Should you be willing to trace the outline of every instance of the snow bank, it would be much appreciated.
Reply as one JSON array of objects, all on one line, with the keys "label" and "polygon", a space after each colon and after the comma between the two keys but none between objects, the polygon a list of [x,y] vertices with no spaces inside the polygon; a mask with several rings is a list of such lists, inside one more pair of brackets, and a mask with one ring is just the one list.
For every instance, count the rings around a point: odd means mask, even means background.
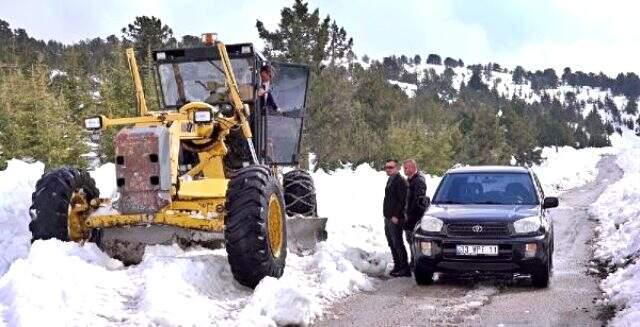
[{"label": "snow bank", "polygon": [[87,324],[102,326],[109,325],[109,320],[105,320],[105,316],[116,321],[122,317],[122,302],[111,300],[120,297],[119,292],[125,292],[130,282],[125,274],[111,273],[110,269],[121,267],[121,263],[108,257],[97,249],[94,244],[88,244],[83,247],[74,243],[50,240],[35,242],[27,258],[17,260],[0,280],[0,305],[5,307],[3,319],[9,326],[77,326]]},{"label": "snow bank", "polygon": [[44,170],[44,165],[41,163],[35,163],[31,164],[17,160],[10,160],[6,170],[0,172],[0,277],[8,270],[10,264],[17,259],[26,256],[29,250],[31,235],[28,229],[28,224],[31,219],[29,215],[29,208],[31,204],[31,193],[34,191],[36,182],[41,176]]},{"label": "snow bank", "polygon": [[611,147],[605,148],[595,148],[577,149],[570,147],[559,147],[556,151],[556,147],[548,147],[543,149],[542,156],[545,160],[542,164],[533,168],[540,180],[546,193],[553,194],[558,194],[570,189],[582,186],[589,182],[593,181],[597,176],[597,164],[603,155],[617,153],[616,149]]},{"label": "snow bank", "polygon": [[625,134],[625,138],[618,144],[625,150],[618,156],[617,163],[624,171],[624,177],[619,181],[608,187],[590,209],[591,213],[600,220],[596,230],[598,237],[595,244],[594,257],[608,267],[608,271],[612,272],[600,285],[611,303],[621,309],[610,323],[614,326],[631,326],[640,321],[640,263],[638,259],[640,255],[640,183],[640,160],[640,142],[633,136]]}]

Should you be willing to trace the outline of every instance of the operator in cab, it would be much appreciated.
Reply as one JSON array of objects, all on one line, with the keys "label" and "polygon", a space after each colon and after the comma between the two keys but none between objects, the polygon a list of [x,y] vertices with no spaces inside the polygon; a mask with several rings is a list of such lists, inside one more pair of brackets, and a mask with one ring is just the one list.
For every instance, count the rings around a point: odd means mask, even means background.
[{"label": "operator in cab", "polygon": [[270,113],[275,112],[279,112],[277,104],[276,104],[271,90],[273,77],[273,73],[272,69],[270,65],[265,65],[260,68],[261,87],[258,90],[258,95],[260,102],[261,107],[266,109]]}]

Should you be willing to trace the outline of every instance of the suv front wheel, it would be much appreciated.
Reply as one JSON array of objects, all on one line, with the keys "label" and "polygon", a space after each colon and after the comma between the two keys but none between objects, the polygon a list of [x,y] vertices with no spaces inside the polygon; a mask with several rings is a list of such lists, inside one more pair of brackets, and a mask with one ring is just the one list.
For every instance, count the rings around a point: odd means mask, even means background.
[{"label": "suv front wheel", "polygon": [[539,288],[544,288],[548,287],[551,273],[551,253],[549,253],[544,264],[543,264],[537,268],[531,273],[532,285]]}]

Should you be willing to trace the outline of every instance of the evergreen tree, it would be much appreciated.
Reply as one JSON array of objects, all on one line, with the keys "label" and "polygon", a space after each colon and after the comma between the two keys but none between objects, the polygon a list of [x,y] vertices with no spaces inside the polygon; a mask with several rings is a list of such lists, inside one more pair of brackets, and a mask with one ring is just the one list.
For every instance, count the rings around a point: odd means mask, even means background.
[{"label": "evergreen tree", "polygon": [[499,165],[509,164],[510,157],[508,145],[506,141],[504,128],[500,125],[497,117],[495,111],[485,108],[479,108],[471,114],[471,119],[472,123],[468,132],[462,134],[464,134],[458,156],[459,162],[474,165],[486,165],[490,164]]},{"label": "evergreen tree", "polygon": [[427,124],[419,120],[411,120],[404,122],[393,122],[389,128],[388,137],[385,143],[384,150],[388,157],[403,158],[415,158],[427,172],[434,174],[442,174],[452,165],[454,152],[453,149],[451,135],[451,130],[447,130],[445,126],[439,126],[438,130],[430,129]]},{"label": "evergreen tree", "polygon": [[429,55],[426,62],[427,64],[440,65],[442,64],[440,55],[434,54],[429,54]]},{"label": "evergreen tree", "polygon": [[183,48],[187,48],[200,47],[202,46],[202,42],[201,38],[196,36],[190,35],[184,35],[178,45],[178,47]]},{"label": "evergreen tree", "polygon": [[121,30],[124,39],[134,44],[136,48],[140,49],[143,53],[163,47],[173,36],[173,32],[171,28],[162,22],[160,19],[153,16],[137,16],[133,23],[129,24]]},{"label": "evergreen tree", "polygon": [[415,64],[416,65],[420,65],[422,61],[422,59],[420,55],[418,54],[416,54],[413,59],[413,60]]},{"label": "evergreen tree", "polygon": [[522,66],[516,66],[516,67],[513,73],[512,78],[513,83],[517,85],[521,85],[525,83],[525,77],[526,73]]},{"label": "evergreen tree", "polygon": [[472,74],[472,75],[469,81],[468,88],[472,89],[477,91],[488,90],[488,86],[487,85],[483,83],[481,76],[481,69],[473,69]]},{"label": "evergreen tree", "polygon": [[335,65],[336,60],[339,60],[348,56],[353,56],[352,48],[353,46],[353,38],[347,38],[347,33],[344,28],[338,26],[335,20],[334,20],[330,28],[330,34],[327,52],[327,55],[330,61],[330,65]]},{"label": "evergreen tree", "polygon": [[506,139],[512,154],[516,161],[516,165],[523,165],[530,166],[534,164],[538,164],[542,162],[541,153],[541,149],[537,148],[535,131],[531,124],[528,124],[525,120],[522,114],[511,108],[504,109],[504,111],[502,119],[506,128]]},{"label": "evergreen tree", "polygon": [[364,112],[365,121],[377,131],[382,138],[392,118],[406,106],[407,102],[407,97],[405,93],[399,89],[388,83],[384,75],[382,68],[373,66],[361,75],[356,77],[356,91],[354,95],[355,100],[361,104]]},{"label": "evergreen tree", "polygon": [[609,146],[610,142],[604,125],[602,119],[597,110],[593,109],[588,115],[585,119],[585,128],[588,135],[588,141],[587,146],[594,147],[600,147]]},{"label": "evergreen tree", "polygon": [[624,111],[629,115],[633,115],[635,116],[638,112],[638,106],[635,98],[630,98],[632,99],[627,99],[628,101],[625,107]]},{"label": "evergreen tree", "polygon": [[11,158],[43,161],[49,170],[66,164],[82,166],[86,164],[80,155],[87,151],[84,142],[78,141],[83,139],[82,128],[72,118],[63,94],[55,95],[49,88],[48,68],[42,66],[34,66],[26,73],[15,69],[4,76],[0,82],[0,113],[9,123],[0,123],[0,142],[3,146],[0,156],[0,165],[4,165],[4,161]]},{"label": "evergreen tree", "polygon": [[278,28],[274,31],[268,31],[261,20],[257,20],[256,25],[260,38],[264,40],[265,44],[264,54],[269,58],[275,58],[291,62],[309,64],[314,70],[318,70],[322,62],[327,56],[327,47],[330,41],[330,17],[320,18],[319,8],[310,13],[307,3],[300,0],[296,0],[292,7],[286,7],[282,9],[280,22]]},{"label": "evergreen tree", "polygon": [[460,61],[454,60],[453,58],[449,57],[447,57],[444,61],[444,65],[447,67],[455,68],[461,66]]}]

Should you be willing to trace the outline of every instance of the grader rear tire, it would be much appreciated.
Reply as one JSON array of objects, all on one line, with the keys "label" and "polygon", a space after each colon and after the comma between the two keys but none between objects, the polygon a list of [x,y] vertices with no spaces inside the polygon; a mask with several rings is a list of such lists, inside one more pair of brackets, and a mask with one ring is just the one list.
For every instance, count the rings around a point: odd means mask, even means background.
[{"label": "grader rear tire", "polygon": [[70,201],[73,194],[82,191],[87,202],[95,198],[99,197],[99,191],[96,186],[94,181],[87,172],[70,167],[64,167],[44,174],[37,183],[35,192],[32,195],[32,204],[30,208],[30,213],[32,220],[29,224],[29,229],[32,234],[32,242],[36,240],[44,240],[54,238],[64,241],[69,241],[68,220]]},{"label": "grader rear tire", "polygon": [[298,215],[309,216],[317,216],[317,205],[315,189],[313,180],[311,176],[307,171],[301,170],[294,170],[283,175],[284,198],[286,206],[286,213],[290,216]]},{"label": "grader rear tire", "polygon": [[225,245],[232,274],[239,283],[254,289],[262,279],[267,276],[278,278],[283,274],[287,252],[286,235],[286,220],[281,188],[266,166],[249,166],[238,171],[236,175],[231,179],[227,190],[226,201],[227,214],[225,218]]}]

